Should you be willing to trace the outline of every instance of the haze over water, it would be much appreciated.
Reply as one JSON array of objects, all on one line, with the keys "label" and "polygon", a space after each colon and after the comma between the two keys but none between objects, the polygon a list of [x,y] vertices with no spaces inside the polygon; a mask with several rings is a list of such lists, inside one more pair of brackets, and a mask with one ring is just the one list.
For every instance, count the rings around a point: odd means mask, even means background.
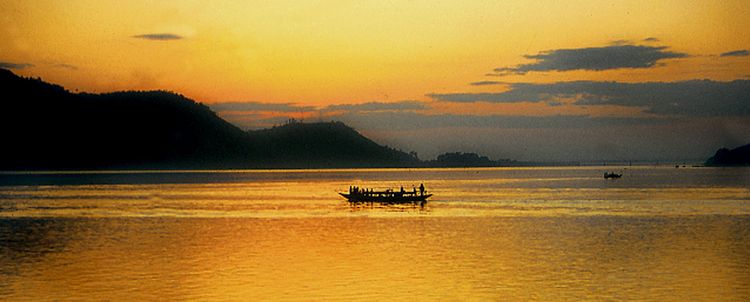
[{"label": "haze over water", "polygon": [[[0,181],[0,300],[152,299],[243,300],[405,300],[712,300],[750,300],[750,170],[744,168],[600,167],[533,168],[280,170],[275,171],[87,172],[2,173]],[[380,188],[405,186],[408,191],[422,182],[434,196],[425,207],[349,205],[339,195],[351,185]],[[603,180],[603,171],[623,171],[622,180]]]}]

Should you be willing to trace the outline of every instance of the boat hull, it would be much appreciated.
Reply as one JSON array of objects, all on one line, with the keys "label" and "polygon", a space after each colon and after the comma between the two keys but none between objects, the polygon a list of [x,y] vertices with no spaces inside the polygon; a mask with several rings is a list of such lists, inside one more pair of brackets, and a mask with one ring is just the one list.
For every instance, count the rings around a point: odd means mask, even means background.
[{"label": "boat hull", "polygon": [[410,204],[423,203],[427,201],[425,200],[433,195],[431,194],[419,195],[397,196],[377,196],[357,194],[352,194],[338,193],[345,198],[350,202],[354,203],[365,202],[372,202],[394,204]]}]

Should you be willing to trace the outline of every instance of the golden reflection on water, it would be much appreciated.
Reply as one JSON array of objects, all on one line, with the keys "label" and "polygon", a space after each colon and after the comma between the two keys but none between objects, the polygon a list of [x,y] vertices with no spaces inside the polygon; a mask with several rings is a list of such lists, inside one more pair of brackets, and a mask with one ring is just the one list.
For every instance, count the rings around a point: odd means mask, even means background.
[{"label": "golden reflection on water", "polygon": [[[750,170],[632,168],[621,181],[603,181],[596,168],[379,170],[257,171],[104,174],[86,173],[106,181],[87,183],[90,179],[31,185],[25,184],[0,186],[0,300],[452,300],[584,300],[735,301],[750,299]],[[336,194],[352,185],[380,188],[417,185],[423,181],[435,196],[425,207],[364,205],[350,206]]]},{"label": "golden reflection on water", "polygon": [[[0,297],[36,300],[64,299],[125,300],[158,299],[315,300],[384,299],[443,300],[489,299],[538,300],[747,300],[750,296],[750,221],[747,217],[704,217],[675,218],[571,217],[514,218],[510,217],[318,218],[268,219],[240,218],[171,218],[3,220],[4,227],[13,226],[17,234],[31,234],[21,246],[4,245],[0,265],[13,270],[0,275]],[[3,240],[9,236],[4,228]]]}]

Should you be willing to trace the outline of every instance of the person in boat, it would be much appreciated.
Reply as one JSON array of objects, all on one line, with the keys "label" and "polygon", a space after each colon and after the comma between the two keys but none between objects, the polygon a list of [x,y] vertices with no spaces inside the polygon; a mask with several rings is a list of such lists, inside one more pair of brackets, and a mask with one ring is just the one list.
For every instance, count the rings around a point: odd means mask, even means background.
[{"label": "person in boat", "polygon": [[420,196],[421,195],[423,196],[425,192],[425,188],[423,184],[424,183],[421,183],[419,188],[420,192]]},{"label": "person in boat", "polygon": [[413,186],[413,195],[416,196],[417,195],[417,191],[415,186]]}]

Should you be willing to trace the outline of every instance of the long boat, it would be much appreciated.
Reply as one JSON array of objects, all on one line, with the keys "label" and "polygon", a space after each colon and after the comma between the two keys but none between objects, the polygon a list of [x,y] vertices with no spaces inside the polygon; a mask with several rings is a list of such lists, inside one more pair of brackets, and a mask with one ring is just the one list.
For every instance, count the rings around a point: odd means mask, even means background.
[{"label": "long boat", "polygon": [[604,175],[604,179],[618,179],[622,177],[622,173],[618,174],[613,172],[607,173],[609,172],[605,172]]},{"label": "long boat", "polygon": [[424,192],[411,192],[387,190],[383,191],[365,190],[354,190],[347,193],[338,193],[352,203],[373,202],[391,204],[406,204],[410,203],[415,204],[422,204],[426,203],[427,199],[434,194],[427,194]]}]

